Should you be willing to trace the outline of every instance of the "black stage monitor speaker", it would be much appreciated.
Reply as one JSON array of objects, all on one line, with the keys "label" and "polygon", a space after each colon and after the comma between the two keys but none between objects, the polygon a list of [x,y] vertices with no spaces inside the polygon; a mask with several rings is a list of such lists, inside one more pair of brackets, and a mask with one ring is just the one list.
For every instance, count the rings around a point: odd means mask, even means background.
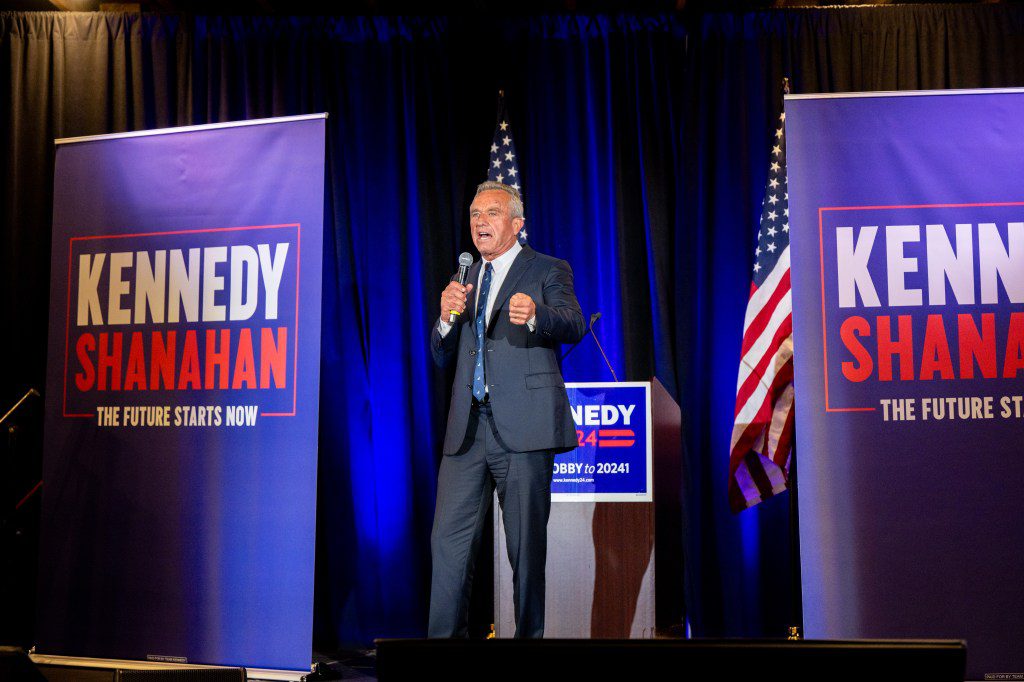
[{"label": "black stage monitor speaker", "polygon": [[886,680],[927,680],[931,682],[963,682],[967,650],[964,642],[952,640],[861,640],[857,641],[709,640],[377,640],[377,674],[381,682],[435,678],[449,680],[526,680],[532,682],[551,679],[638,680],[671,680],[675,682],[714,680],[785,680],[789,682],[856,682]]}]

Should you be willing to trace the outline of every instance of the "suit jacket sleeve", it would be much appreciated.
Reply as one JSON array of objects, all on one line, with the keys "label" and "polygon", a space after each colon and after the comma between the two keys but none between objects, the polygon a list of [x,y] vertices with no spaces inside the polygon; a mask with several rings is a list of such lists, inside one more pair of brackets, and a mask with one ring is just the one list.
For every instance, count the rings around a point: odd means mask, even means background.
[{"label": "suit jacket sleeve", "polygon": [[543,302],[535,302],[537,328],[536,333],[550,340],[554,343],[571,344],[578,342],[585,334],[586,328],[581,309],[574,292],[573,273],[568,263],[559,259],[547,272],[543,285]]},{"label": "suit jacket sleeve", "polygon": [[434,320],[432,328],[430,345],[433,358],[436,365],[443,368],[449,365],[456,353],[461,325],[459,321],[456,322],[446,335],[442,337],[439,330],[439,320]]}]

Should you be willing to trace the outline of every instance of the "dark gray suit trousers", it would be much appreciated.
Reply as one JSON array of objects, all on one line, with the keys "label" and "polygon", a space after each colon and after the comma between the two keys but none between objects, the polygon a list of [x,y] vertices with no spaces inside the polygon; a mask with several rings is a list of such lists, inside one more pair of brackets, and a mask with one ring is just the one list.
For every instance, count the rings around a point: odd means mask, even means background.
[{"label": "dark gray suit trousers", "polygon": [[513,592],[516,627],[515,637],[543,637],[547,524],[551,506],[550,493],[554,451],[513,452],[503,443],[494,427],[490,405],[473,402],[465,442],[458,452],[443,457],[439,472],[438,491],[431,541],[433,564],[428,636],[443,638],[468,636],[468,611],[475,562],[487,513],[496,487],[504,518],[508,555],[513,573]]}]

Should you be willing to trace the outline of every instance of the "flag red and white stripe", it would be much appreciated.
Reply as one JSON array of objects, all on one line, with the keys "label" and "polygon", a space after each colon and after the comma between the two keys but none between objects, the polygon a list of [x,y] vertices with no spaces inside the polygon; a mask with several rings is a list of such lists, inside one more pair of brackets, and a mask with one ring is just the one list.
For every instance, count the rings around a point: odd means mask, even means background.
[{"label": "flag red and white stripe", "polygon": [[772,150],[772,159],[759,228],[751,290],[745,318],[730,457],[729,504],[735,513],[787,489],[794,425],[793,394],[792,302],[790,280],[789,226],[785,152],[785,114],[781,114]]}]

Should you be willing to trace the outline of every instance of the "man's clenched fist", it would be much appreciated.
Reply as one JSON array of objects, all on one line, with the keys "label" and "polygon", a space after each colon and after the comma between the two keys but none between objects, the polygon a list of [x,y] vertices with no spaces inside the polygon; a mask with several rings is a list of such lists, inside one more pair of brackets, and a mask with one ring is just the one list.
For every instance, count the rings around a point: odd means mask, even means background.
[{"label": "man's clenched fist", "polygon": [[534,317],[536,313],[536,307],[534,301],[529,295],[521,293],[516,293],[511,298],[509,304],[509,316],[512,323],[518,325],[522,325]]}]

